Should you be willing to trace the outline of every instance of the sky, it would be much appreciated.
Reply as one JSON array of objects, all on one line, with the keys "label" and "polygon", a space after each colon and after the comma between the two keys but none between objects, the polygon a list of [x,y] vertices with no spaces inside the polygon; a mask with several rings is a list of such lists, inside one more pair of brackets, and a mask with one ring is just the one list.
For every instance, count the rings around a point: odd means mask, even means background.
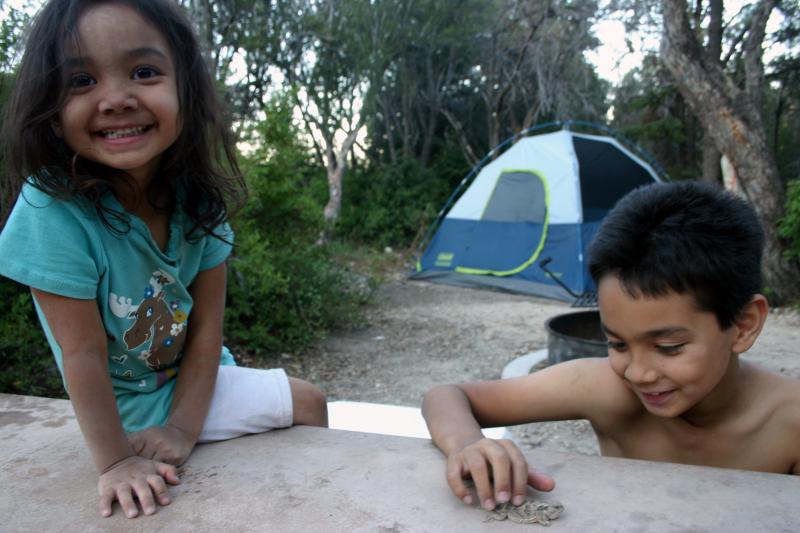
[{"label": "sky", "polygon": [[[621,21],[607,19],[596,22],[593,28],[595,34],[602,43],[596,50],[586,54],[587,59],[597,67],[598,74],[603,78],[610,81],[615,85],[619,83],[627,72],[641,64],[643,57],[643,50],[658,50],[658,37],[649,37],[638,34],[626,34],[625,27]],[[723,20],[727,21],[741,10],[745,6],[753,3],[752,0],[725,0]],[[767,34],[777,29],[780,22],[780,15],[777,9],[772,12],[767,28]],[[777,54],[779,50],[768,50],[765,54],[765,62],[773,55]],[[632,50],[626,45],[626,37],[631,40]],[[608,4],[606,0],[601,5]]]}]

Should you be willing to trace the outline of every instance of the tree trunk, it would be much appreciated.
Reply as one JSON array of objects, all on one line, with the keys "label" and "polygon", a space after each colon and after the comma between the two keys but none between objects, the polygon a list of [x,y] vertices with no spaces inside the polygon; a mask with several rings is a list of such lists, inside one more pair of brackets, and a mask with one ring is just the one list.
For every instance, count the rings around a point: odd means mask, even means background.
[{"label": "tree trunk", "polygon": [[[738,88],[718,64],[708,62],[689,25],[685,0],[662,0],[664,23],[664,34],[661,45],[662,59],[674,77],[681,93],[709,136],[720,151],[728,156],[736,171],[741,185],[762,222],[766,238],[763,266],[766,285],[774,294],[774,303],[778,304],[800,299],[800,265],[783,257],[784,245],[777,233],[777,222],[784,212],[785,197],[776,164],[769,150],[759,108],[754,103],[760,101]],[[755,15],[751,23],[748,51],[759,54],[758,62],[751,58],[744,60],[752,69],[760,64],[761,42],[754,42],[760,37],[762,42],[766,20],[776,0],[762,0],[755,10]],[[747,86],[749,90],[757,90],[754,81],[759,73],[749,72]]]},{"label": "tree trunk", "polygon": [[[723,0],[709,0],[709,23],[707,32],[708,38],[706,48],[706,55],[709,62],[720,65],[720,61],[722,41],[722,28]],[[703,135],[703,147],[702,180],[717,184],[721,184],[722,180],[720,163],[722,155],[709,135]]]},{"label": "tree trunk", "polygon": [[326,139],[328,144],[327,151],[327,175],[329,190],[329,198],[324,210],[324,218],[326,226],[330,226],[337,221],[341,209],[342,193],[342,183],[344,174],[347,166],[346,161],[346,157],[356,139],[361,122],[349,133],[342,146],[337,156],[334,152],[333,143],[333,138]]}]

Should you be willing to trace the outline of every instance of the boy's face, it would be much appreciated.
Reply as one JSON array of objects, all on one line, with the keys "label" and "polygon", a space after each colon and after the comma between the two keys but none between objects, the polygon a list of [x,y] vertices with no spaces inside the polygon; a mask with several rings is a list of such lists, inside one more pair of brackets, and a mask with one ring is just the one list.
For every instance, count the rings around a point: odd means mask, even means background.
[{"label": "boy's face", "polygon": [[636,299],[629,295],[615,276],[606,276],[598,283],[598,297],[602,326],[609,343],[609,362],[615,372],[637,396],[650,413],[663,417],[676,417],[696,408],[702,403],[713,403],[714,393],[727,371],[737,330],[737,325],[722,331],[714,314],[698,309],[691,295],[672,293],[656,298],[640,295]]}]

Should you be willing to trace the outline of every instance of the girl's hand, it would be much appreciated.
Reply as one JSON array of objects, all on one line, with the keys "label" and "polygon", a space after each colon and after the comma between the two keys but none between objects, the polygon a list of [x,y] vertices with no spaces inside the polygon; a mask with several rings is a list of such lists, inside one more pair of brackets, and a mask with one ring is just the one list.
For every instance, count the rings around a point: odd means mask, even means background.
[{"label": "girl's hand", "polygon": [[528,466],[525,457],[512,441],[483,438],[447,456],[447,480],[452,492],[467,504],[472,504],[473,498],[463,479],[471,477],[474,482],[480,504],[486,509],[494,509],[496,505],[510,501],[516,506],[525,501],[528,485],[538,490],[549,491],[554,488],[554,480],[548,476],[533,472]]},{"label": "girl's hand", "polygon": [[186,432],[177,427],[169,424],[162,426],[154,426],[141,431],[129,434],[128,439],[135,453],[139,456],[156,461],[161,461],[173,465],[178,466],[184,463],[190,454],[196,442],[194,438]]},{"label": "girl's hand", "polygon": [[156,511],[156,502],[162,506],[171,503],[166,483],[176,485],[180,483],[175,467],[164,463],[156,462],[137,456],[132,456],[117,463],[101,474],[98,483],[98,489],[100,496],[100,514],[105,517],[112,515],[112,505],[114,500],[118,500],[125,514],[129,519],[138,516],[139,511],[133,496],[138,499],[144,515],[153,515]]}]

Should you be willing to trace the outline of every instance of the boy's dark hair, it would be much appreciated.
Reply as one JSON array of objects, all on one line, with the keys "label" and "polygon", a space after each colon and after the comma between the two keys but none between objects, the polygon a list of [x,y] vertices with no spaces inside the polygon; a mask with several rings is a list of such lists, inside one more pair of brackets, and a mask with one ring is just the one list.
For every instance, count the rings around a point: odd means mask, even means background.
[{"label": "boy's dark hair", "polygon": [[232,136],[222,118],[213,80],[203,59],[196,36],[182,9],[170,0],[50,0],[38,14],[28,36],[26,48],[6,110],[4,129],[5,158],[7,173],[2,192],[2,222],[6,219],[25,180],[30,178],[33,185],[54,196],[66,199],[82,197],[91,203],[109,229],[119,228],[118,224],[110,225],[109,218],[127,223],[125,216],[102,205],[101,198],[111,187],[111,177],[116,176],[132,187],[132,181],[122,172],[76,156],[53,131],[53,125],[66,98],[68,81],[62,71],[65,43],[78,39],[77,22],[86,9],[108,3],[117,3],[131,7],[164,36],[173,55],[182,129],[177,141],[164,152],[158,174],[145,192],[145,200],[158,208],[168,208],[173,204],[159,205],[156,200],[164,191],[173,203],[179,189],[182,196],[181,206],[194,223],[191,235],[196,229],[208,234],[244,201],[246,189],[236,161]]},{"label": "boy's dark hair", "polygon": [[617,277],[626,291],[634,298],[641,294],[649,297],[662,296],[671,291],[692,296],[700,309],[713,313],[722,329],[728,328],[754,295],[762,290],[761,261],[764,239],[758,216],[746,201],[713,185],[693,181],[649,185],[637,188],[621,199],[606,217],[588,251],[590,272],[595,282],[608,275]]}]

